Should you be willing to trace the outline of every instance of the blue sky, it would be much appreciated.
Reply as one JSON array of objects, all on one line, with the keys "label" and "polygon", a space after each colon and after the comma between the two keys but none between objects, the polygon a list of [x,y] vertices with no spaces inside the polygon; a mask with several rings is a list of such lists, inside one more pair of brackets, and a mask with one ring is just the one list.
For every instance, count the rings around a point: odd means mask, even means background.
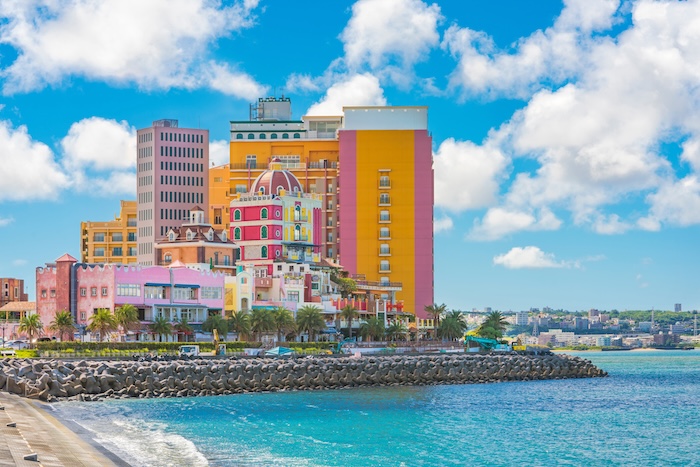
[{"label": "blue sky", "polygon": [[435,299],[457,309],[485,308],[515,310],[549,306],[556,309],[672,309],[675,302],[687,309],[699,309],[700,219],[700,35],[700,1],[605,0],[471,1],[370,0],[321,2],[170,0],[3,0],[0,9],[0,277],[23,277],[33,298],[34,268],[67,252],[79,258],[79,221],[113,219],[121,200],[135,198],[135,130],[161,118],[177,118],[181,126],[209,128],[213,160],[226,162],[229,120],[248,118],[248,104],[260,96],[291,96],[294,115],[337,113],[343,105],[428,105],[433,144],[436,190]]}]

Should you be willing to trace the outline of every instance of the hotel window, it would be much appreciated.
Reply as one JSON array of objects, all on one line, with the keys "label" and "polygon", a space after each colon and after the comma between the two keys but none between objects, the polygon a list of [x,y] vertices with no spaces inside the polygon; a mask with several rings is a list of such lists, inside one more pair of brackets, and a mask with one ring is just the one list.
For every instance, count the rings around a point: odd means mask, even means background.
[{"label": "hotel window", "polygon": [[283,133],[282,135],[282,139],[289,139],[289,135],[287,133]]},{"label": "hotel window", "polygon": [[123,234],[120,232],[115,232],[117,233],[112,233],[112,241],[116,242],[120,242],[123,241]]},{"label": "hotel window", "polygon": [[41,293],[41,297],[43,298],[47,298],[47,291],[46,289],[42,289]]},{"label": "hotel window", "polygon": [[382,188],[390,188],[390,181],[388,176],[380,176],[379,185]]},{"label": "hotel window", "polygon": [[390,282],[389,277],[388,277],[382,276],[384,277],[380,277],[380,283],[384,285],[388,285]]},{"label": "hotel window", "polygon": [[[86,319],[86,314],[85,312],[81,312],[80,315],[80,319],[83,321],[87,320]],[[162,137],[162,134],[161,135]]]},{"label": "hotel window", "polygon": [[259,136],[259,139],[266,139],[266,135],[265,133],[261,133]]},{"label": "hotel window", "polygon": [[261,251],[261,258],[267,258],[268,256],[268,250],[267,246],[262,246]]},{"label": "hotel window", "polygon": [[268,209],[266,208],[262,208],[261,213],[261,219],[268,219]]},{"label": "hotel window", "polygon": [[236,135],[236,139],[243,139],[243,134],[240,134],[240,133]]},{"label": "hotel window", "polygon": [[387,205],[390,204],[390,197],[388,193],[381,193],[380,196],[379,204],[383,205]]},{"label": "hotel window", "polygon": [[86,297],[87,295],[87,289],[85,287],[81,287],[80,290],[80,296],[82,297]]},{"label": "hotel window", "polygon": [[104,242],[105,240],[105,234],[103,233],[95,233],[93,237],[93,241],[98,242]]},{"label": "hotel window", "polygon": [[152,299],[161,299],[165,298],[165,288],[161,286],[144,286],[144,297]]},{"label": "hotel window", "polygon": [[132,232],[130,233],[128,233],[127,240],[127,241],[131,242],[135,242],[136,240],[136,233]]},{"label": "hotel window", "polygon": [[201,293],[200,298],[205,299],[222,299],[222,289],[219,287],[201,287]]},{"label": "hotel window", "polygon": [[237,240],[241,240],[241,229],[237,227],[234,230],[234,239]]},{"label": "hotel window", "polygon": [[300,139],[300,135],[299,133],[295,133],[293,137],[295,139]]},{"label": "hotel window", "polygon": [[249,133],[247,138],[250,139],[254,139],[254,135],[253,133]]},{"label": "hotel window", "polygon": [[92,297],[96,297],[97,295],[97,287],[91,287],[91,295]]},{"label": "hotel window", "polygon": [[278,135],[276,133],[272,133],[274,134],[271,134],[270,139],[278,139]]},{"label": "hotel window", "polygon": [[108,288],[106,287],[102,287],[102,296],[107,296],[108,294]]},{"label": "hotel window", "polygon": [[380,211],[380,221],[390,221],[390,215],[389,211],[385,210],[381,210],[383,211]]},{"label": "hotel window", "polygon": [[164,263],[166,264],[170,264],[172,261],[172,256],[170,253],[166,253],[164,256]]},{"label": "hotel window", "polygon": [[112,250],[112,256],[122,256],[123,252],[122,247],[114,247]]},{"label": "hotel window", "polygon": [[388,227],[384,227],[380,228],[380,238],[390,238],[390,231]]},{"label": "hotel window", "polygon": [[287,300],[293,302],[299,302],[299,292],[297,291],[291,291],[287,293]]},{"label": "hotel window", "polygon": [[51,298],[55,298],[56,294],[56,293],[55,289],[51,289],[50,292],[50,296]]},{"label": "hotel window", "polygon": [[103,257],[105,256],[105,252],[104,248],[100,248],[95,248],[94,251],[94,256],[97,257]]},{"label": "hotel window", "polygon": [[247,155],[246,156],[246,168],[256,168],[257,162],[257,156],[254,154],[249,154]]},{"label": "hotel window", "polygon": [[268,230],[267,226],[262,226],[261,229],[261,238],[263,239],[267,239],[268,237]]},{"label": "hotel window", "polygon": [[117,284],[117,296],[140,296],[140,284]]},{"label": "hotel window", "polygon": [[381,244],[380,247],[380,254],[384,255],[389,254],[390,254],[390,248],[388,244]]},{"label": "hotel window", "polygon": [[384,260],[380,261],[380,271],[390,271],[390,265],[388,260]]}]

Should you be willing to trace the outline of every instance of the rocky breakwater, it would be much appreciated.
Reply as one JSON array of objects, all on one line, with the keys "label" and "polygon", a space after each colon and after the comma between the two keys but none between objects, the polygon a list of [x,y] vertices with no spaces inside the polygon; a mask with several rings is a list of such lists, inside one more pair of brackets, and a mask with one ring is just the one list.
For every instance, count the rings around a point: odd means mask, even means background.
[{"label": "rocky breakwater", "polygon": [[585,359],[564,355],[501,355],[442,354],[414,356],[370,356],[358,358],[312,357],[293,359],[215,359],[178,360],[163,362],[108,361],[85,361],[73,362],[54,360],[22,359],[5,359],[0,361],[0,390],[46,401],[71,400],[100,400],[109,398],[185,397],[287,390],[333,389],[342,388],[380,386],[482,383],[550,379],[600,377],[608,375]]}]

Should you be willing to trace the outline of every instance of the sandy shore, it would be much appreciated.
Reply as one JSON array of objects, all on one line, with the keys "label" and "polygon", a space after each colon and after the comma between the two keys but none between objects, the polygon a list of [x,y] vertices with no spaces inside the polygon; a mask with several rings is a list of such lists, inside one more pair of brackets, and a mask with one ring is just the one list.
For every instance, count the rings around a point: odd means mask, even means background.
[{"label": "sandy shore", "polygon": [[[0,391],[0,406],[5,409],[0,411],[0,429],[2,433],[0,440],[0,466],[84,466],[127,466],[129,465],[93,440],[89,433],[77,425],[69,422],[63,423],[50,414],[52,410],[49,404],[29,400]],[[24,456],[37,454],[37,461],[24,460]],[[16,427],[6,426],[16,422]]]}]

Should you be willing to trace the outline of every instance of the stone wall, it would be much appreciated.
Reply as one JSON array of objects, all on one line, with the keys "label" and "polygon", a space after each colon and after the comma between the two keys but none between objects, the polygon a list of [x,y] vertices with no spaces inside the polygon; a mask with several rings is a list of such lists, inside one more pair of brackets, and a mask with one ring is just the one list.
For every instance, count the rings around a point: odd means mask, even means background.
[{"label": "stone wall", "polygon": [[290,359],[204,359],[157,362],[113,361],[90,361],[68,362],[53,360],[8,359],[0,360],[0,390],[46,401],[71,400],[99,400],[107,398],[182,397],[234,394],[238,393],[289,390],[304,390],[378,386],[484,383],[492,382],[595,377],[608,376],[605,372],[592,365],[590,361],[565,355],[486,355],[449,354],[428,356],[371,356],[359,358],[341,357],[321,357]]}]

